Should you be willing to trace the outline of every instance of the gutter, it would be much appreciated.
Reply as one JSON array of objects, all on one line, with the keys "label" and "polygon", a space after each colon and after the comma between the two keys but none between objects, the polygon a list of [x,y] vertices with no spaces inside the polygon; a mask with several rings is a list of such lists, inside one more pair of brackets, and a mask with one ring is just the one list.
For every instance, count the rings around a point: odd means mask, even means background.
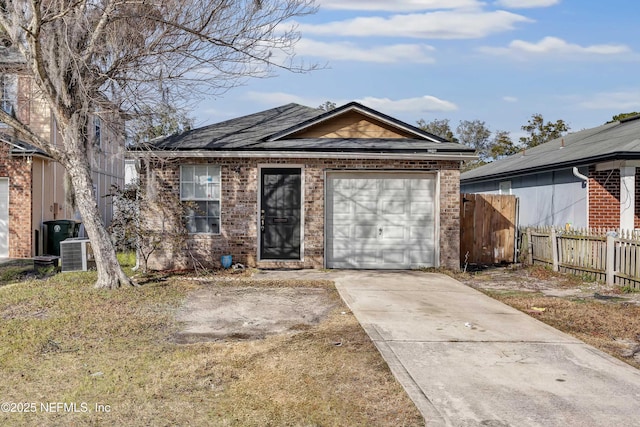
[{"label": "gutter", "polygon": [[577,167],[573,167],[572,171],[574,176],[582,180],[583,180],[583,188],[586,188],[586,217],[585,222],[588,229],[590,225],[589,222],[590,203],[589,196],[589,178],[579,172]]},{"label": "gutter", "polygon": [[461,153],[457,154],[421,153],[368,153],[346,152],[310,152],[302,151],[298,152],[268,151],[213,151],[205,150],[183,151],[143,151],[129,151],[130,156],[134,158],[158,157],[159,158],[275,158],[296,159],[303,158],[326,159],[368,159],[415,160],[443,160],[460,161],[475,160],[479,157],[473,153],[469,154]]}]

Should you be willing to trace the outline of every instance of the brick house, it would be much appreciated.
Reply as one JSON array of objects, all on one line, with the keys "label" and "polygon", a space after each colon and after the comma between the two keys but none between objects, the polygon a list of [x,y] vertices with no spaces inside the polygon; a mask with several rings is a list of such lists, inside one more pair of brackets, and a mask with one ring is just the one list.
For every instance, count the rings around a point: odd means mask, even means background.
[{"label": "brick house", "polygon": [[[67,203],[67,188],[64,168],[41,151],[22,141],[13,129],[0,122],[0,257],[27,258],[45,253],[46,229],[42,222],[57,219],[80,219],[79,215]],[[3,71],[0,75],[0,108],[15,115],[35,133],[41,137],[54,142],[60,138],[55,121],[47,105],[37,94],[29,76],[24,73],[19,55],[10,49],[0,47],[0,65]],[[102,125],[100,114],[96,112],[92,124],[96,141],[92,159],[92,171],[97,203],[106,226],[110,223],[112,215],[111,199],[105,196],[109,194],[112,183],[122,186],[124,178],[124,129]]]},{"label": "brick house", "polygon": [[[357,103],[351,103],[327,112],[295,104],[290,104],[183,133],[154,143],[149,150],[135,152],[141,163],[141,180],[147,188],[191,204],[183,219],[189,234],[190,255],[166,247],[153,254],[149,264],[151,268],[184,268],[192,255],[205,265],[218,266],[222,255],[232,255],[234,261],[260,268],[412,268],[433,265],[459,269],[459,173],[461,161],[475,158],[473,150],[460,144],[452,143]],[[149,202],[144,220],[153,222],[159,232],[171,221]]]},{"label": "brick house", "polygon": [[640,163],[640,115],[573,133],[470,171],[461,174],[461,192],[466,193],[502,193],[518,195],[520,208],[520,225],[531,226],[545,225],[618,229],[640,229],[640,183],[635,179]]}]

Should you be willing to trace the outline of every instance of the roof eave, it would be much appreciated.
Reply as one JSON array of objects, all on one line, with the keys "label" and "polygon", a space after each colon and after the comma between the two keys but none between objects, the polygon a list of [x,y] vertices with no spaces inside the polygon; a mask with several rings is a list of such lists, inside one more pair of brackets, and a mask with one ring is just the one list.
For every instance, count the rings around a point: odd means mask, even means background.
[{"label": "roof eave", "polygon": [[575,161],[570,161],[542,166],[520,169],[512,171],[469,178],[461,177],[461,184],[474,183],[499,179],[510,178],[522,175],[528,175],[575,167],[589,166],[597,163],[615,160],[636,160],[640,159],[640,153],[636,152],[616,152],[582,159]]},{"label": "roof eave", "polygon": [[437,152],[433,153],[415,152],[340,152],[278,151],[232,151],[218,150],[160,151],[129,151],[130,157],[137,158],[153,157],[162,158],[282,158],[286,159],[299,158],[328,159],[366,159],[376,160],[380,159],[403,160],[433,160],[464,161],[475,160],[479,157],[475,153],[457,152]]}]

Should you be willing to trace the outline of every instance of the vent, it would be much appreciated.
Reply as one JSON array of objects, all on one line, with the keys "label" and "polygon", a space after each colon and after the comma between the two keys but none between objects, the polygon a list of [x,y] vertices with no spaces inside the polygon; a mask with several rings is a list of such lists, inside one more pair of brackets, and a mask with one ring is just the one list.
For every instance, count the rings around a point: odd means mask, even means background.
[{"label": "vent", "polygon": [[86,271],[92,268],[95,268],[95,261],[89,240],[84,238],[71,238],[60,242],[61,268],[61,272],[82,271]]}]

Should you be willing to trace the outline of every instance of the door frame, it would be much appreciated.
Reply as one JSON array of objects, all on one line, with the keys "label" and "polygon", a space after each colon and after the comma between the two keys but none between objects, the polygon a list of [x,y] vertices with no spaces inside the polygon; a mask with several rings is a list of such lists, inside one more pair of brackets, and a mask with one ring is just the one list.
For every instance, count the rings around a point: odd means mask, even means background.
[{"label": "door frame", "polygon": [[441,191],[441,171],[436,169],[414,169],[410,170],[406,169],[325,169],[323,178],[324,180],[324,204],[323,245],[323,267],[328,269],[328,220],[327,222],[329,207],[327,202],[329,189],[329,175],[337,173],[344,173],[353,174],[354,176],[373,173],[380,174],[387,174],[390,176],[397,174],[431,175],[435,178],[434,223],[434,239],[435,243],[434,254],[434,263],[436,268],[440,267],[441,239],[441,228],[440,221],[441,209],[440,205]]},{"label": "door frame", "polygon": [[[304,235],[305,213],[305,172],[303,164],[273,163],[266,164],[258,164],[257,173],[257,200],[256,223],[257,252],[256,259],[260,262],[290,262],[299,263],[304,261]],[[261,259],[262,249],[262,237],[260,219],[261,221],[262,199],[263,190],[262,185],[262,173],[263,169],[300,169],[300,201],[301,205],[300,210],[300,259]]]}]

